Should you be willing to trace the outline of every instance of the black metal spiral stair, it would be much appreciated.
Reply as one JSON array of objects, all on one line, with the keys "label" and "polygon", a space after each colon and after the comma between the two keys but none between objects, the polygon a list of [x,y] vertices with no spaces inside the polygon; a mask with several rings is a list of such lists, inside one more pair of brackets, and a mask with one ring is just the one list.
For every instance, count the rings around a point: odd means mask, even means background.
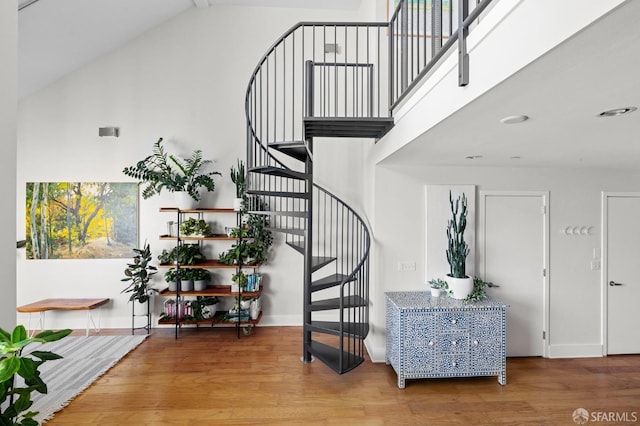
[{"label": "black metal spiral stair", "polygon": [[469,65],[466,42],[470,27],[493,0],[455,0],[446,7],[442,1],[434,0],[431,8],[415,7],[417,3],[400,0],[389,23],[332,23],[310,22],[295,25],[273,44],[259,62],[250,80],[246,95],[248,192],[251,196],[251,213],[270,215],[271,230],[286,233],[286,243],[304,256],[304,326],[303,361],[310,362],[314,355],[340,374],[349,371],[364,361],[364,341],[369,331],[369,268],[370,236],[366,224],[356,212],[337,197],[314,182],[313,155],[316,138],[380,138],[393,127],[392,110],[398,106],[454,44],[458,45],[459,86],[468,85]]},{"label": "black metal spiral stair", "polygon": [[[371,58],[380,56],[380,51],[370,48],[374,39],[378,50],[387,24],[347,24],[299,23],[283,35],[262,58],[251,78],[246,97],[248,194],[252,195],[249,211],[270,216],[270,230],[286,234],[286,244],[304,256],[304,312],[303,361],[309,362],[315,357],[340,374],[350,371],[364,361],[364,341],[369,331],[369,266],[370,236],[366,224],[356,212],[336,196],[314,183],[313,160],[313,147],[316,137],[379,138],[391,128],[393,121],[383,107],[374,86],[380,87],[381,72],[379,63]],[[331,63],[320,47],[343,39],[345,52],[343,58],[334,57]]]}]

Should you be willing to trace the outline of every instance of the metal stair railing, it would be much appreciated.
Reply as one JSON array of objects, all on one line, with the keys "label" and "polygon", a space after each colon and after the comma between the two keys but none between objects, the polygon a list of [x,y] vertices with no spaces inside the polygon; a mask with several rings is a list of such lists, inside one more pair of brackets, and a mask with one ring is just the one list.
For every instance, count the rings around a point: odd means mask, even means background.
[{"label": "metal stair railing", "polygon": [[390,65],[389,70],[389,93],[390,109],[394,110],[411,92],[414,87],[436,66],[443,57],[454,45],[458,44],[459,86],[466,86],[469,81],[469,65],[466,42],[470,29],[493,0],[400,0],[397,5],[390,19],[389,28]]}]

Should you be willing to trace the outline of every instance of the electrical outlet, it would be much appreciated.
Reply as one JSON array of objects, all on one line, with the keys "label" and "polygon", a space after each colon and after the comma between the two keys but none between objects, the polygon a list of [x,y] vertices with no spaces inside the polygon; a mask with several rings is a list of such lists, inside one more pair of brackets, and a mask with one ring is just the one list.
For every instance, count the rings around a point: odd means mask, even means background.
[{"label": "electrical outlet", "polygon": [[595,260],[591,260],[591,269],[592,271],[596,271],[601,269],[601,261],[598,259],[593,259]]},{"label": "electrical outlet", "polygon": [[398,271],[404,272],[415,271],[416,269],[416,262],[414,261],[402,261],[398,262]]}]

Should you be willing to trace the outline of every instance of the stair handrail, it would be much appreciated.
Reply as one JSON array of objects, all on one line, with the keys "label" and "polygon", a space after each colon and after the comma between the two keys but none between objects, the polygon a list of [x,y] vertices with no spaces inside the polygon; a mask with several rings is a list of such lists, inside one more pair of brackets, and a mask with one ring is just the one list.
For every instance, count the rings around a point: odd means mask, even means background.
[{"label": "stair handrail", "polygon": [[[424,31],[420,32],[420,17],[416,13],[418,20],[417,28],[413,29],[413,18],[409,29],[409,8],[407,0],[400,0],[389,21],[390,48],[389,85],[389,108],[393,111],[440,61],[447,52],[457,43],[458,49],[459,86],[467,86],[469,79],[469,65],[466,42],[471,26],[493,0],[474,0],[475,7],[470,9],[468,0],[449,1],[450,8],[457,3],[458,14],[454,22],[452,9],[449,15],[449,34],[443,33],[443,0],[433,0],[431,15],[432,30],[427,32],[426,13],[427,7],[424,8]],[[424,40],[424,64],[420,67],[420,41],[413,43],[415,39]],[[409,62],[413,65],[415,51],[417,54],[415,60],[418,64],[419,71],[414,74],[412,65],[411,75],[409,75]],[[427,49],[426,42],[427,38],[431,40],[431,58],[427,61]],[[452,32],[454,23],[458,23],[456,30]],[[444,37],[449,39],[442,45]],[[400,33],[396,34],[398,28]]]}]

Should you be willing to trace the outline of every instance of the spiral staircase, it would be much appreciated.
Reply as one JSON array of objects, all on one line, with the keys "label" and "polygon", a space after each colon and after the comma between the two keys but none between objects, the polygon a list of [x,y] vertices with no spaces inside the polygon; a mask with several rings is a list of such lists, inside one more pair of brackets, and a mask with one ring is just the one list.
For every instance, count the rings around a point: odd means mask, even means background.
[{"label": "spiral staircase", "polygon": [[[251,78],[246,97],[248,193],[250,197],[250,213],[269,215],[270,230],[286,234],[286,244],[304,256],[303,361],[309,362],[316,357],[340,374],[351,370],[364,361],[364,340],[369,330],[369,269],[370,233],[361,217],[350,207],[329,191],[314,183],[313,158],[315,139],[319,137],[360,138],[380,138],[394,123],[387,113],[382,114],[381,101],[375,92],[375,86],[380,87],[381,70],[378,65],[379,47],[388,24],[346,24],[300,23],[289,30],[272,46],[260,61]],[[345,50],[343,55],[326,52],[338,44]]]},{"label": "spiral staircase", "polygon": [[[314,144],[323,144],[322,138],[380,138],[394,126],[390,112],[457,39],[451,8],[448,13],[449,25],[446,35],[442,1],[436,0],[429,19],[424,8],[417,14],[410,14],[411,3],[401,0],[389,23],[338,23],[304,22],[296,24],[274,43],[260,60],[250,79],[245,100],[247,135],[247,188],[249,213],[268,215],[270,230],[286,234],[286,244],[303,256],[303,362],[319,359],[339,374],[350,371],[364,361],[364,341],[369,331],[369,299],[370,233],[362,218],[338,197],[314,182]],[[469,14],[468,0],[458,0],[461,32],[465,38],[470,24],[491,0],[476,1],[475,17]],[[443,47],[443,38],[449,39]]]}]

